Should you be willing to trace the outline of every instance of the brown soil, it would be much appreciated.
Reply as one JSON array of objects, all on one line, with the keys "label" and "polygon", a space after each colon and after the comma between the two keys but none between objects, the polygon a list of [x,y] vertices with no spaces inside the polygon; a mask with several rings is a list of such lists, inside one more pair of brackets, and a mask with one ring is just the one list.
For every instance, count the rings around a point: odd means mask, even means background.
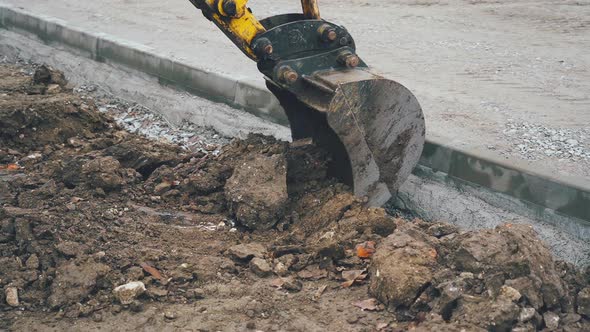
[{"label": "brown soil", "polygon": [[[568,264],[555,261],[530,227],[506,224],[494,230],[463,232],[448,224],[405,220],[387,215],[383,209],[364,207],[364,201],[353,197],[347,187],[326,176],[327,155],[308,142],[288,143],[257,135],[226,145],[219,156],[187,152],[172,144],[157,142],[123,131],[111,119],[97,111],[91,99],[73,94],[60,74],[47,67],[38,68],[34,77],[16,66],[6,65],[0,67],[0,329],[27,331],[91,330],[274,331],[479,331],[590,330],[590,302],[589,275]],[[138,281],[145,285],[124,295],[113,291],[118,286]]]}]

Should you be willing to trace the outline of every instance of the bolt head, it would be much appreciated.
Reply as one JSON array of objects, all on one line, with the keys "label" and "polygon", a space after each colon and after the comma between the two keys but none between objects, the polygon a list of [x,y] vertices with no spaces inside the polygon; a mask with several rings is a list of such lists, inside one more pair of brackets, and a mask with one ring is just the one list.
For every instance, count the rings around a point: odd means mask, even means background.
[{"label": "bolt head", "polygon": [[284,74],[283,77],[285,81],[286,82],[290,84],[295,83],[298,79],[298,75],[295,71],[291,70],[287,70]]},{"label": "bolt head", "polygon": [[236,16],[237,14],[237,10],[236,3],[232,0],[225,0],[222,4],[223,11],[224,11],[227,16],[232,17]]},{"label": "bolt head", "polygon": [[358,66],[360,61],[359,57],[355,55],[351,55],[347,57],[345,61],[346,66],[350,68],[354,68]]},{"label": "bolt head", "polygon": [[273,53],[273,48],[272,44],[268,44],[264,46],[263,50],[265,54],[269,55]]},{"label": "bolt head", "polygon": [[328,31],[326,35],[327,40],[331,41],[335,41],[337,37],[337,34],[335,30],[332,29]]}]

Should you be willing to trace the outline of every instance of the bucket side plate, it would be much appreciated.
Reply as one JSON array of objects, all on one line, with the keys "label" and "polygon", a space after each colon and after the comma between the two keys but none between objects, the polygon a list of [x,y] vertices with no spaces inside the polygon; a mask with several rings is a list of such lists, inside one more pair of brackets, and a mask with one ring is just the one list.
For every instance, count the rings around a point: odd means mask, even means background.
[{"label": "bucket side plate", "polygon": [[[385,203],[400,187],[407,178],[419,160],[425,140],[425,123],[422,110],[415,96],[407,89],[397,82],[382,78],[375,78],[345,82],[346,73],[334,72],[331,78],[322,77],[325,81],[327,78],[338,85],[327,112],[327,123],[339,138],[346,150],[351,163],[355,196],[368,196],[370,205],[379,206]],[[339,79],[338,75],[345,75]]]}]

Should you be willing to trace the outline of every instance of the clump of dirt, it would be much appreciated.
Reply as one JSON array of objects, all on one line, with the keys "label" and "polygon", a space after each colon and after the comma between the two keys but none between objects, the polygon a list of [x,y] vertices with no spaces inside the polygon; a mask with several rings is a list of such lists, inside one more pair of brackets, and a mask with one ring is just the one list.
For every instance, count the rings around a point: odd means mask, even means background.
[{"label": "clump of dirt", "polygon": [[0,66],[0,205],[0,328],[19,330],[54,330],[73,329],[127,330],[148,327],[155,330],[289,330],[432,331],[586,330],[590,328],[590,299],[589,276],[567,263],[556,262],[529,226],[505,225],[493,230],[463,232],[448,224],[394,218],[379,208],[369,208],[344,185],[327,176],[328,154],[307,141],[288,143],[256,134],[224,146],[219,155],[188,151],[170,143],[154,141],[122,130],[113,120],[97,111],[92,99],[72,93],[62,75],[48,67],[37,67],[35,75],[28,75],[16,66]]},{"label": "clump of dirt", "polygon": [[238,161],[232,175],[227,181],[225,187],[225,195],[229,202],[229,209],[239,223],[249,228],[263,230],[271,228],[283,217],[288,198],[287,189],[286,161],[283,153],[274,154],[269,156],[258,153],[248,154]]}]

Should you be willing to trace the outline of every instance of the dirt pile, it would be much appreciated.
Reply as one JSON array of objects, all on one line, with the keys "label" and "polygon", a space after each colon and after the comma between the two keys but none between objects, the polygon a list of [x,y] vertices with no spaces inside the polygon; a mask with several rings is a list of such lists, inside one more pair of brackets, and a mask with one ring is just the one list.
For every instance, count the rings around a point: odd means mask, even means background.
[{"label": "dirt pile", "polygon": [[371,280],[369,291],[398,314],[398,319],[419,318],[423,312],[430,312],[428,319],[441,319],[450,323],[470,324],[491,331],[497,331],[555,329],[562,326],[565,330],[576,330],[590,325],[580,315],[584,309],[580,307],[582,298],[578,294],[588,284],[588,277],[564,263],[555,263],[550,252],[539,240],[530,226],[506,224],[491,230],[461,233],[455,232],[439,237],[429,234],[433,226],[421,223],[407,223],[399,226],[396,232],[384,240],[378,248],[371,265]]},{"label": "dirt pile", "polygon": [[495,331],[557,329],[572,331],[589,329],[590,294],[587,274],[554,259],[528,226],[508,225],[478,232],[462,232],[449,224],[397,219],[378,208],[368,208],[348,188],[327,176],[328,155],[307,141],[288,143],[255,134],[224,146],[220,155],[186,151],[176,145],[150,140],[121,130],[112,120],[96,110],[91,98],[72,94],[58,73],[47,67],[38,68],[35,75],[28,75],[16,66],[0,66],[0,123],[2,127],[0,151],[0,328],[19,330],[70,328],[75,320],[78,329],[124,330],[141,328],[211,330],[315,331],[326,330],[436,331],[485,330]]}]

